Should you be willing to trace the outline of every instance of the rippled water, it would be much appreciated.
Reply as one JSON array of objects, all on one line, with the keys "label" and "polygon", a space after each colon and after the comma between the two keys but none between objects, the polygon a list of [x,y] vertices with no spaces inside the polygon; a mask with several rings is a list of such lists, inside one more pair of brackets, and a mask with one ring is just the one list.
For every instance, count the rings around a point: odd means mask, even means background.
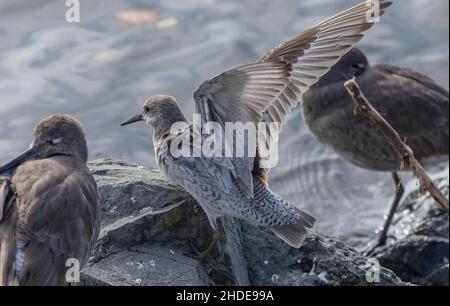
[{"label": "rippled water", "polygon": [[[81,0],[81,24],[66,23],[64,1],[48,0],[1,0],[0,5],[0,162],[8,160],[24,149],[30,141],[33,127],[43,117],[52,113],[68,113],[80,118],[87,132],[91,158],[114,157],[154,166],[149,131],[142,124],[122,129],[118,124],[138,110],[146,97],[155,94],[170,94],[176,96],[188,117],[194,110],[192,94],[202,81],[227,69],[255,61],[263,53],[285,39],[360,1],[358,0],[227,0],[209,0],[119,1]],[[380,224],[393,192],[389,175],[369,172],[347,164],[329,150],[316,142],[303,125],[298,110],[291,116],[281,138],[281,163],[272,173],[272,187],[287,199],[314,214],[318,220],[316,228],[329,234],[339,236],[356,245],[366,240]],[[447,89],[449,79],[448,0],[397,0],[395,4],[359,46],[368,54],[372,62],[380,62],[413,68],[431,76]],[[129,9],[149,9],[156,13],[154,23],[143,26],[125,26],[118,21],[117,13]]]}]

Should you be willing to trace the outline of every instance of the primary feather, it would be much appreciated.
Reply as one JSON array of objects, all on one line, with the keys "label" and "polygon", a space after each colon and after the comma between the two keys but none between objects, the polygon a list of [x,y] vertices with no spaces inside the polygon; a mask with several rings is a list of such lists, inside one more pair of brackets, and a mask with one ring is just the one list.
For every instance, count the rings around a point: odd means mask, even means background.
[{"label": "primary feather", "polygon": [[[224,122],[255,122],[278,123],[280,127],[275,133],[278,134],[281,126],[285,121],[286,117],[301,99],[303,94],[334,66],[352,47],[356,43],[361,40],[365,32],[374,25],[375,19],[368,18],[373,9],[369,4],[377,1],[368,1],[336,15],[281,44],[264,55],[257,63],[236,68],[221,74],[203,83],[194,94],[197,110],[202,116],[203,122],[211,121],[220,123],[224,126]],[[255,172],[263,183],[267,184],[267,169],[261,166],[258,155],[256,160],[249,158],[245,160],[235,159],[234,163],[236,176],[240,181],[241,187],[247,191],[247,195],[251,197],[253,189],[253,176],[248,173]],[[266,146],[269,151],[274,144],[274,132],[267,130]],[[391,5],[391,1],[378,1],[380,16],[384,13],[384,9]]]}]

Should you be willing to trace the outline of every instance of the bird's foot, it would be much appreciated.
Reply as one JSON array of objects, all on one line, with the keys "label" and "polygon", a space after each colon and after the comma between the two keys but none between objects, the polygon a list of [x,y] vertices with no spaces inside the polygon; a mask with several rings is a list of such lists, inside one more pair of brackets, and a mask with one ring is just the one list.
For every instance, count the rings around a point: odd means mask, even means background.
[{"label": "bird's foot", "polygon": [[219,232],[215,230],[212,242],[210,244],[207,249],[203,252],[201,252],[197,253],[198,256],[200,260],[205,260],[209,258],[212,254],[214,248],[218,241],[220,240],[221,236]]},{"label": "bird's foot", "polygon": [[208,259],[212,252],[211,250],[207,250],[203,252],[196,252],[196,254],[200,260],[204,261],[204,260]]},{"label": "bird's foot", "polygon": [[383,237],[385,236],[380,236],[375,246],[371,247],[368,251],[363,252],[363,255],[367,257],[372,257],[378,253],[383,246],[384,248],[387,244],[387,239],[390,238],[396,239],[397,238],[393,236],[389,236]]},{"label": "bird's foot", "polygon": [[381,244],[379,241],[375,246],[371,247],[368,251],[363,252],[363,255],[366,257],[374,257],[374,255],[376,255],[381,247],[382,247],[386,244]]}]

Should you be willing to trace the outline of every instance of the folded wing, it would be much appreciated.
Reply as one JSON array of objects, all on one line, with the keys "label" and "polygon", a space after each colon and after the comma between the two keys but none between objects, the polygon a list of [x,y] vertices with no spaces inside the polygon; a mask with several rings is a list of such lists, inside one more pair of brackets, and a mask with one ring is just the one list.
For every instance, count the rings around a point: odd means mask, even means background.
[{"label": "folded wing", "polygon": [[13,266],[15,258],[15,253],[16,243],[14,234],[11,232],[16,223],[16,196],[14,187],[9,178],[4,177],[0,177],[0,286],[17,284],[17,280],[14,271]]},{"label": "folded wing", "polygon": [[[67,159],[66,164],[60,161],[66,157],[56,157],[59,161],[51,160],[36,161],[18,169],[14,175],[13,180],[20,202],[18,209],[17,225],[6,229],[9,234],[4,236],[14,237],[14,269],[15,277],[20,285],[60,285],[64,282],[67,269],[66,261],[71,258],[77,259],[81,268],[86,263],[98,236],[99,229],[98,216],[98,200],[96,184],[86,168],[80,162]],[[30,173],[39,173],[39,177],[29,176]],[[52,169],[57,171],[49,171],[45,169]]]}]

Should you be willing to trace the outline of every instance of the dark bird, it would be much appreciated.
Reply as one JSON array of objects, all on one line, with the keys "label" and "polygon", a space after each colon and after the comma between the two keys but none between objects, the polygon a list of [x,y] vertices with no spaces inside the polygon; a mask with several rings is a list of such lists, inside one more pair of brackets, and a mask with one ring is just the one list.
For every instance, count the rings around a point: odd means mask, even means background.
[{"label": "dark bird", "polygon": [[69,259],[77,260],[80,268],[87,262],[99,234],[99,203],[96,183],[86,166],[88,151],[84,133],[78,120],[66,115],[53,115],[39,122],[35,130],[34,139],[29,150],[0,168],[0,285],[44,285],[51,286],[64,284],[66,279],[67,265]]},{"label": "dark bird", "polygon": [[[219,127],[220,134],[225,135],[225,142],[231,147],[247,147],[246,143],[238,143],[225,132],[227,123],[250,123],[255,125],[260,123],[281,125],[303,94],[340,60],[376,21],[369,17],[372,7],[362,3],[329,19],[283,43],[263,56],[257,63],[239,67],[223,73],[203,83],[194,95],[197,110],[203,124],[216,123]],[[269,132],[266,142],[256,148],[254,154],[243,157],[234,155],[206,156],[198,153],[198,157],[175,156],[170,149],[178,146],[186,136],[195,137],[192,125],[187,122],[174,97],[167,96],[154,96],[147,100],[141,113],[121,125],[125,125],[139,121],[145,121],[154,128],[153,140],[155,148],[157,164],[165,176],[185,189],[197,200],[207,215],[214,232],[214,239],[207,251],[202,255],[207,255],[219,236],[217,221],[218,217],[229,215],[269,229],[291,246],[297,248],[302,245],[308,229],[313,226],[314,218],[282,199],[268,188],[268,169],[273,166],[266,163],[264,149],[271,153],[274,144],[273,140],[278,132]],[[208,141],[202,138],[199,146],[192,142],[187,151],[198,151]],[[390,1],[379,1],[381,15],[391,3]],[[181,122],[186,128],[173,130],[172,126]]]},{"label": "dark bird", "polygon": [[396,194],[382,231],[379,237],[377,246],[385,245],[389,227],[404,192],[404,188],[398,173],[401,169],[401,159],[394,149],[377,126],[373,125],[367,118],[355,115],[352,100],[344,86],[344,82],[355,77],[362,91],[369,101],[410,145],[418,161],[449,154],[449,93],[428,77],[412,70],[388,65],[370,65],[365,55],[355,47],[351,52],[347,53],[338,64],[303,96],[302,111],[305,123],[319,141],[329,146],[346,160],[360,167],[371,170],[391,172],[395,183]]}]

